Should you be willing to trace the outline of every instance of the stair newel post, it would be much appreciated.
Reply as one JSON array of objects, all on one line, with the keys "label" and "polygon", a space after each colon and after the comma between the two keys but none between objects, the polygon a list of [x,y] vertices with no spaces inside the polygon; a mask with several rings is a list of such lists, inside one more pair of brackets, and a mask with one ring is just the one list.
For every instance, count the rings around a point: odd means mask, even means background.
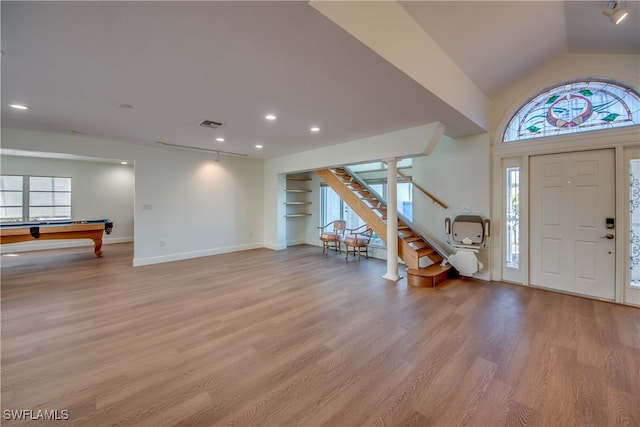
[{"label": "stair newel post", "polygon": [[401,278],[398,274],[398,249],[397,206],[397,159],[393,158],[384,160],[387,165],[387,271],[383,278],[390,280],[397,281]]}]

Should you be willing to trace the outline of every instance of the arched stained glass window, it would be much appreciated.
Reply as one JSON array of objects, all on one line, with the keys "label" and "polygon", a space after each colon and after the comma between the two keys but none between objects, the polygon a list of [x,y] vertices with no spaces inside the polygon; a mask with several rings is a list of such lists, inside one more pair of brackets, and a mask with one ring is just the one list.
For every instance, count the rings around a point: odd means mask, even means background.
[{"label": "arched stained glass window", "polygon": [[546,91],[536,97],[522,107],[514,116],[509,123],[504,133],[503,142],[509,142],[527,139],[552,136],[640,124],[640,96],[636,91],[606,81],[579,81],[564,84]]}]

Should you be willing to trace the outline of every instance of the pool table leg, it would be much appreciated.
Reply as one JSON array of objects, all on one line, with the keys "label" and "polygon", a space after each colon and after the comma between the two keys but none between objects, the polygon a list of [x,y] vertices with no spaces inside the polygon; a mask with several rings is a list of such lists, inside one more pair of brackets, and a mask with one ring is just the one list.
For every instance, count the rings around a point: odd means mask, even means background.
[{"label": "pool table leg", "polygon": [[102,245],[102,239],[93,239],[94,241],[94,252],[97,257],[101,257],[102,255],[101,247]]}]

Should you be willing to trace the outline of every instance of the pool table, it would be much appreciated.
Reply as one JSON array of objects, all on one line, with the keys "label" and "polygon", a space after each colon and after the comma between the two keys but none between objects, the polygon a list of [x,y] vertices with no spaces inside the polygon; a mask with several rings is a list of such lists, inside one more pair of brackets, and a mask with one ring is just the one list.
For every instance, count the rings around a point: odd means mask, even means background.
[{"label": "pool table", "polygon": [[73,239],[83,239],[87,238],[94,241],[94,252],[97,257],[103,256],[101,251],[103,232],[110,234],[113,228],[113,223],[107,219],[102,220],[95,220],[77,221],[73,220],[61,221],[53,221],[10,223],[0,224],[0,243],[5,244],[36,240]]}]

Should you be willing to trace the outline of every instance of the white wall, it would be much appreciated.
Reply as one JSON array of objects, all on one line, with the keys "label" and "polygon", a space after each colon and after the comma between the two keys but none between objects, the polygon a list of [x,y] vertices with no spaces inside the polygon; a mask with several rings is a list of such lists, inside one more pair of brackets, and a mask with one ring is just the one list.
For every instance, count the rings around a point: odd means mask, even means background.
[{"label": "white wall", "polygon": [[[109,163],[89,162],[85,161],[12,156],[2,155],[0,159],[0,166],[2,174],[11,175],[25,175],[70,177],[72,181],[72,216],[75,220],[98,219],[111,219],[114,223],[113,233],[104,236],[104,243],[124,242],[133,240],[134,230],[133,224],[134,194],[134,173],[133,166]],[[15,252],[27,250],[84,245],[93,245],[91,241],[62,240],[58,241],[26,242],[7,246],[4,251],[10,250]]]},{"label": "white wall", "polygon": [[286,243],[287,247],[306,243],[305,236],[306,224],[308,217],[296,217],[294,218],[288,218],[286,222],[286,237],[287,235]]},{"label": "white wall", "polygon": [[[134,244],[134,265],[142,265],[254,248],[263,247],[263,162],[259,160],[221,156],[220,162],[214,162],[214,156],[205,153],[171,148],[153,144],[132,143],[81,136],[36,132],[2,128],[2,148],[51,153],[62,153],[111,159],[116,158],[135,162]],[[96,194],[96,203],[100,197]]]},{"label": "white wall", "polygon": [[[491,195],[490,166],[491,155],[488,133],[469,137],[456,139],[443,138],[430,156],[413,158],[413,181],[449,206],[446,210],[434,203],[422,193],[414,188],[413,211],[413,221],[423,230],[438,241],[444,247],[452,251],[451,247],[445,244],[446,240],[444,225],[446,217],[453,219],[462,213],[462,206],[470,206],[470,214],[490,218]],[[482,249],[477,257],[484,265],[484,269],[473,277],[486,280],[490,279],[490,249]]]}]

